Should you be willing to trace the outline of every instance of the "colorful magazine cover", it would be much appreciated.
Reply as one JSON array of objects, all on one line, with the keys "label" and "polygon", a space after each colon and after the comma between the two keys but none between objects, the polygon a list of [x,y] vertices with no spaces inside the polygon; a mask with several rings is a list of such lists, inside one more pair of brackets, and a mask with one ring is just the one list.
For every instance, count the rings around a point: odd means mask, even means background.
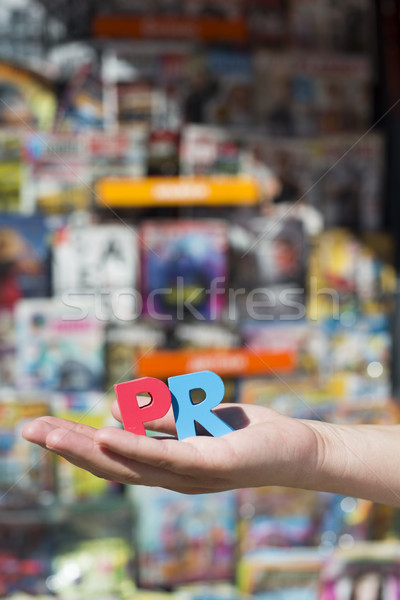
[{"label": "colorful magazine cover", "polygon": [[47,395],[23,394],[13,391],[2,390],[0,396],[0,508],[40,508],[42,501],[45,506],[55,492],[54,483],[53,463],[49,453],[34,445],[26,443],[23,439],[21,433],[25,424],[38,417],[50,414],[50,404]]},{"label": "colorful magazine cover", "polygon": [[300,220],[291,218],[279,219],[264,217],[253,217],[241,223],[235,224],[230,233],[232,260],[231,280],[235,289],[245,289],[245,294],[238,294],[236,303],[238,312],[242,318],[251,318],[261,321],[271,321],[275,319],[292,320],[302,319],[306,315],[305,302],[305,270],[307,254],[307,243],[303,226]]},{"label": "colorful magazine cover", "polygon": [[336,551],[327,559],[321,574],[321,582],[318,600],[362,600],[367,597],[376,600],[383,598],[390,600],[397,600],[399,593],[400,549],[397,541],[376,542],[370,541],[334,550]]},{"label": "colorful magazine cover", "polygon": [[118,118],[118,123],[121,128],[143,124],[148,125],[155,123],[160,122],[167,109],[167,97],[164,89],[155,85],[151,82],[143,80],[144,81],[122,82],[117,84]]},{"label": "colorful magazine cover", "polygon": [[25,130],[33,129],[44,131],[51,129],[54,123],[56,105],[55,82],[27,68],[10,62],[0,61],[0,125]]},{"label": "colorful magazine cover", "polygon": [[238,385],[238,399],[240,403],[260,405],[276,411],[281,414],[295,418],[307,418],[315,420],[325,420],[329,421],[337,409],[334,403],[327,394],[326,388],[318,378],[308,378],[294,377],[284,381],[280,381],[274,378],[266,378],[260,379],[246,378],[241,380]]},{"label": "colorful magazine cover", "polygon": [[342,315],[358,313],[379,318],[383,316],[392,314],[392,309],[395,286],[395,271],[391,264],[379,258],[377,252],[361,242],[358,238],[347,230],[335,228],[324,232],[315,238],[310,255],[308,278],[308,290],[307,313],[310,319],[339,319]]},{"label": "colorful magazine cover", "polygon": [[101,129],[104,127],[103,98],[103,82],[98,68],[93,64],[84,62],[71,73],[65,85],[58,104],[54,127],[54,131],[79,131],[91,129]]},{"label": "colorful magazine cover", "polygon": [[320,508],[319,499],[316,493],[312,491],[277,487],[244,488],[238,491],[239,530],[239,554],[243,557],[255,551],[272,547],[278,547],[313,546],[319,544],[320,528]]},{"label": "colorful magazine cover", "polygon": [[88,209],[91,199],[90,172],[87,155],[85,153],[84,137],[70,133],[37,133],[26,136],[26,142],[24,151],[25,159],[28,165],[28,175],[25,194],[30,198],[29,204],[44,213],[62,213],[80,209]]},{"label": "colorful magazine cover", "polygon": [[142,263],[142,289],[145,315],[160,320],[213,320],[221,318],[225,304],[225,292],[227,272],[227,231],[224,223],[219,221],[184,221],[174,222],[170,221],[148,222],[143,225],[140,231]]},{"label": "colorful magazine cover", "polygon": [[140,126],[114,133],[108,132],[91,132],[84,136],[84,140],[86,147],[85,151],[90,157],[90,166],[92,182],[96,182],[99,178],[108,177],[141,177],[145,176],[147,172],[148,154],[148,128]]},{"label": "colorful magazine cover", "polygon": [[132,491],[137,513],[135,544],[137,553],[138,583],[139,587],[152,588],[170,588],[178,584],[200,581],[231,580],[233,575],[236,531],[235,492],[226,492],[218,494],[196,495],[187,496],[159,488],[137,487]]},{"label": "colorful magazine cover", "polygon": [[365,132],[371,124],[372,96],[372,67],[369,58],[362,56],[353,56],[338,54],[273,52],[265,50],[260,50],[254,54],[254,102],[253,107],[256,123],[264,132],[279,136],[312,136],[348,132]]},{"label": "colorful magazine cover", "polygon": [[17,212],[24,208],[22,196],[23,183],[25,175],[25,168],[22,159],[22,139],[21,135],[5,131],[1,131],[0,136],[0,212],[11,211]]},{"label": "colorful magazine cover", "polygon": [[180,151],[180,172],[184,175],[235,175],[241,173],[245,157],[245,153],[242,141],[234,134],[221,127],[214,127],[213,126],[195,125],[187,125],[183,130]]},{"label": "colorful magazine cover", "polygon": [[[130,573],[130,566],[132,559],[133,551],[127,540],[117,537],[107,537],[97,534],[95,539],[82,540],[58,549],[52,560],[52,573],[46,582],[50,593],[61,600],[77,600],[81,598],[97,598],[101,600],[115,600],[128,597],[137,598],[136,589]],[[64,574],[68,572],[68,577]]]},{"label": "colorful magazine cover", "polygon": [[50,293],[50,257],[52,237],[57,229],[63,222],[57,218],[48,218],[38,215],[26,216],[18,214],[4,214],[0,215],[0,309],[12,310],[19,299],[31,297],[47,297]]},{"label": "colorful magazine cover", "polygon": [[165,347],[166,339],[166,335],[164,330],[150,324],[142,323],[135,323],[134,325],[119,327],[115,326],[109,327],[106,333],[106,390],[112,390],[115,384],[125,382],[134,379],[137,375],[137,364],[139,356],[147,353],[159,348]]},{"label": "colorful magazine cover", "polygon": [[322,555],[317,548],[272,548],[265,550],[257,551],[240,560],[238,567],[238,584],[240,592],[257,597],[274,600],[278,598],[284,600],[318,600],[319,579],[324,560]]},{"label": "colorful magazine cover", "polygon": [[[109,425],[117,425],[111,414],[112,397],[98,392],[82,392],[80,393],[53,393],[51,399],[51,411],[52,415],[93,427],[97,429]],[[102,495],[111,494],[113,490],[113,484],[104,479],[97,477],[91,473],[75,466],[62,457],[57,457],[56,464],[57,490],[60,503],[71,503],[96,498]]]},{"label": "colorful magazine cover", "polygon": [[240,328],[243,343],[252,351],[257,353],[265,349],[277,352],[284,351],[289,351],[296,357],[297,367],[296,372],[299,377],[303,375],[314,376],[323,375],[327,370],[330,364],[330,336],[319,323],[313,323],[303,319],[293,320],[289,319],[272,322],[260,322],[260,320],[249,319],[242,322]]},{"label": "colorful magazine cover", "polygon": [[17,361],[18,380],[17,384],[20,389],[46,390],[71,392],[92,391],[102,389],[104,378],[104,364],[103,360],[104,342],[103,323],[90,311],[90,307],[80,298],[76,298],[74,303],[70,297],[70,304],[56,299],[36,299],[19,301],[16,309]]}]

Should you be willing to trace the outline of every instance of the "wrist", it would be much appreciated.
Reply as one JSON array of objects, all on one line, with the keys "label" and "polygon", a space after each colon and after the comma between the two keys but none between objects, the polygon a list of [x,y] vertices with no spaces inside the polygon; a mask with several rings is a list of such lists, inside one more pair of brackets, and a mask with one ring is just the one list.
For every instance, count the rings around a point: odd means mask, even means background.
[{"label": "wrist", "polygon": [[307,489],[335,493],[360,498],[391,505],[400,506],[400,481],[394,449],[400,446],[400,425],[391,425],[387,426],[373,425],[341,425],[311,421],[303,421],[315,435],[316,445],[316,454],[315,467],[306,483]]}]

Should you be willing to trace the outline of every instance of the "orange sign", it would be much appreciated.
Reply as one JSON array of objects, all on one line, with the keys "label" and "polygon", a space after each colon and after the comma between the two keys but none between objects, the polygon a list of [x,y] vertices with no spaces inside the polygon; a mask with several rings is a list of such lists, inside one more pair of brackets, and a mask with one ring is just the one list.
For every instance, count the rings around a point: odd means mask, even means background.
[{"label": "orange sign", "polygon": [[133,207],[199,205],[218,205],[255,204],[259,202],[261,194],[259,185],[253,178],[246,176],[231,176],[191,177],[161,177],[139,178],[117,178],[109,177],[98,180],[95,185],[95,194],[99,205],[103,204],[110,207]]},{"label": "orange sign", "polygon": [[209,350],[156,351],[150,354],[142,355],[136,364],[135,369],[139,377],[150,376],[165,379],[169,377],[204,370],[211,370],[223,377],[235,377],[251,375],[271,374],[275,372],[286,373],[292,372],[296,368],[297,362],[295,352],[283,352],[259,351],[255,353],[248,349],[233,349]]},{"label": "orange sign", "polygon": [[226,20],[215,18],[201,18],[197,19],[185,17],[144,17],[140,18],[127,15],[103,15],[95,18],[93,25],[93,35],[99,37],[126,38],[151,39],[186,40],[190,41],[199,40],[211,42],[220,41],[241,43],[246,41],[248,37],[246,22],[242,19]]}]

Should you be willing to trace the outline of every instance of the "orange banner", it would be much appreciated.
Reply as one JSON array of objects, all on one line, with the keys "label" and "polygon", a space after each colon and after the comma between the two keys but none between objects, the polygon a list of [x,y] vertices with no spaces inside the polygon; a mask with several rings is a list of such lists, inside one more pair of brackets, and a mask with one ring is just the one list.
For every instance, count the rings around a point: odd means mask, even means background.
[{"label": "orange banner", "polygon": [[94,36],[99,37],[153,39],[186,40],[190,41],[199,40],[211,42],[218,41],[242,43],[248,39],[248,32],[246,23],[243,19],[227,20],[212,18],[162,17],[144,17],[140,18],[127,15],[103,15],[95,18],[92,29]]},{"label": "orange banner", "polygon": [[297,367],[297,358],[294,352],[283,352],[259,351],[255,353],[248,349],[224,349],[220,350],[196,350],[158,351],[141,356],[135,366],[138,377],[150,376],[165,379],[169,377],[204,370],[211,370],[223,377],[233,377],[277,373],[290,373]]},{"label": "orange banner", "polygon": [[258,203],[261,197],[259,184],[252,178],[245,176],[214,176],[212,177],[161,177],[139,178],[114,178],[110,177],[98,180],[95,185],[95,194],[98,204],[119,208],[128,207],[166,206],[195,205],[250,205]]}]

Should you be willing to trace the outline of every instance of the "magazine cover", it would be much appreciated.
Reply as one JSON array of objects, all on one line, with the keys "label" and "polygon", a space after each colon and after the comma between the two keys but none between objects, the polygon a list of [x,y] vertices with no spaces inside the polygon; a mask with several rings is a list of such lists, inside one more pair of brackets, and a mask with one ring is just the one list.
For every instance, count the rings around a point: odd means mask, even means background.
[{"label": "magazine cover", "polygon": [[372,315],[362,318],[354,318],[347,324],[337,320],[328,320],[323,324],[330,339],[330,363],[328,371],[332,378],[332,382],[339,391],[342,386],[344,396],[347,394],[354,398],[369,398],[374,401],[390,399],[391,393],[391,361],[392,337],[390,319],[384,315]]},{"label": "magazine cover", "polygon": [[56,107],[56,94],[54,81],[50,80],[43,76],[19,65],[10,62],[0,61],[0,79],[1,83],[0,90],[0,125],[25,130],[33,129],[44,131],[51,129],[54,123]]},{"label": "magazine cover", "polygon": [[134,289],[137,280],[138,270],[137,235],[135,230],[129,226],[119,222],[115,224],[95,224],[82,227],[66,227],[59,231],[55,239],[53,253],[53,275],[54,292],[59,294],[66,290],[81,291],[107,291],[123,289]]},{"label": "magazine cover", "polygon": [[144,124],[148,125],[162,121],[162,116],[166,113],[167,107],[167,97],[164,89],[155,85],[152,81],[141,80],[129,82],[121,82],[117,84],[118,118],[118,123],[121,128],[138,124]]},{"label": "magazine cover", "polygon": [[319,499],[316,493],[312,491],[277,487],[262,487],[238,490],[238,499],[239,521],[238,527],[239,535],[239,551],[241,558],[255,551],[272,547],[314,546],[320,542],[320,512]]},{"label": "magazine cover", "polygon": [[22,136],[4,131],[0,132],[0,212],[11,211],[18,212],[25,208],[23,205],[22,195],[23,183],[25,175],[25,168],[22,159]]},{"label": "magazine cover", "polygon": [[54,295],[67,299],[71,296],[72,302],[78,297],[90,303],[97,318],[101,321],[126,322],[137,318],[141,310],[141,300],[136,289],[138,278],[138,243],[136,231],[129,225],[118,222],[118,224],[97,224],[80,227],[66,227],[59,231],[54,241],[52,266],[53,274],[53,289]]},{"label": "magazine cover", "polygon": [[255,552],[240,560],[238,567],[238,583],[239,589],[242,593],[266,598],[281,598],[285,600],[318,600],[318,595],[320,574],[324,563],[324,558],[318,548],[272,548]]},{"label": "magazine cover", "polygon": [[90,129],[102,129],[104,125],[103,102],[103,82],[98,68],[93,64],[85,62],[78,67],[75,68],[69,76],[59,100],[55,120],[54,131],[80,131]]},{"label": "magazine cover", "polygon": [[[57,553],[52,555],[52,575],[46,579],[47,586],[52,595],[62,600],[71,600],[81,598],[97,598],[101,600],[115,600],[125,597],[139,598],[134,583],[131,577],[130,568],[133,552],[128,540],[121,537],[104,537],[97,533],[96,539],[83,539],[57,548]],[[69,575],[65,576],[66,571]]]},{"label": "magazine cover", "polygon": [[292,377],[283,381],[272,378],[255,379],[251,378],[242,378],[238,385],[238,402],[248,404],[256,404],[274,410],[283,415],[297,418],[329,421],[335,410],[334,402],[328,397],[326,386],[317,378]]},{"label": "magazine cover", "polygon": [[169,588],[179,584],[200,581],[231,580],[233,576],[235,545],[236,513],[235,508],[236,504],[234,491],[217,494],[197,495],[187,496],[163,489],[146,487],[136,487],[132,489],[137,512],[135,546],[137,554],[138,582],[140,587],[151,588]]},{"label": "magazine cover", "polygon": [[41,134],[27,135],[24,153],[25,159],[28,165],[28,175],[25,193],[30,199],[29,204],[41,212],[50,213],[58,213],[69,212],[76,209],[88,209],[91,197],[90,184],[90,171],[83,136],[64,133]]},{"label": "magazine cover", "polygon": [[92,182],[104,177],[141,177],[145,176],[147,172],[148,152],[148,129],[145,127],[137,126],[129,129],[114,133],[110,132],[91,132],[84,136],[85,152],[90,156],[90,166]]},{"label": "magazine cover", "polygon": [[[319,134],[366,131],[371,124],[372,96],[372,67],[369,59],[365,57],[336,54],[279,53],[263,50],[254,53],[253,60],[255,79],[253,108],[257,125],[266,133],[281,136],[315,136]],[[269,93],[264,93],[267,88]]]},{"label": "magazine cover", "polygon": [[102,389],[104,377],[104,365],[103,361],[104,339],[103,324],[90,312],[90,308],[80,297],[68,304],[56,299],[36,299],[19,301],[16,310],[17,358],[18,386],[21,390],[33,389],[74,392]]},{"label": "magazine cover", "polygon": [[394,268],[388,263],[378,258],[378,254],[368,246],[361,243],[357,237],[343,229],[332,229],[324,232],[314,240],[310,261],[310,266],[308,276],[308,301],[307,306],[310,319],[338,319],[349,310],[352,314],[358,311],[363,314],[379,317],[392,314],[392,303],[394,295],[395,285]]},{"label": "magazine cover", "polygon": [[275,202],[282,206],[284,216],[288,209],[293,217],[305,206],[310,206],[320,214],[326,227],[340,226],[365,231],[375,231],[380,229],[383,220],[382,189],[384,178],[384,149],[382,137],[378,134],[369,134],[360,140],[358,135],[347,135],[341,134],[322,139],[293,139],[279,137],[267,138],[253,134],[246,139],[250,150],[279,177],[281,188]]},{"label": "magazine cover", "polygon": [[50,408],[49,399],[45,396],[23,394],[13,391],[2,390],[0,396],[0,507],[25,508],[40,507],[41,502],[46,503],[54,492],[53,463],[49,453],[38,447],[23,440],[21,433],[25,424],[38,417],[50,414]]},{"label": "magazine cover", "polygon": [[138,376],[137,369],[137,364],[139,356],[150,352],[156,349],[165,347],[166,339],[166,332],[162,329],[146,323],[136,323],[133,325],[119,327],[115,326],[109,327],[106,333],[106,390],[113,390],[113,386],[118,383],[129,381]]},{"label": "magazine cover", "polygon": [[213,320],[221,318],[225,305],[225,294],[227,271],[227,231],[224,223],[219,221],[157,221],[144,223],[140,231],[142,266],[142,289],[145,315],[161,320]]},{"label": "magazine cover", "polygon": [[200,125],[186,125],[183,130],[180,151],[180,172],[184,175],[235,175],[241,173],[245,154],[242,146],[242,142],[232,133],[223,128]]},{"label": "magazine cover", "polygon": [[323,0],[317,3],[309,0],[293,0],[291,4],[290,25],[290,34],[293,44],[297,47],[329,50],[354,53],[370,53],[370,40],[374,34],[373,27],[374,10],[369,0],[341,0],[334,2]]},{"label": "magazine cover", "polygon": [[396,600],[399,594],[399,573],[400,569],[399,558],[400,549],[397,541],[388,540],[376,542],[365,542],[336,549],[326,561],[321,576],[319,600],[341,600],[349,598],[356,600],[362,600],[368,596],[372,600],[378,600],[382,598],[389,600]]},{"label": "magazine cover", "polygon": [[14,388],[16,384],[16,350],[15,327],[13,311],[0,309],[0,389]]},{"label": "magazine cover", "polygon": [[12,310],[17,301],[23,298],[34,297],[47,297],[50,293],[50,253],[53,234],[62,223],[61,219],[55,218],[47,218],[39,215],[27,216],[16,214],[4,214],[0,214],[0,309]]},{"label": "magazine cover", "polygon": [[236,302],[238,313],[242,318],[252,318],[261,321],[271,321],[275,319],[300,320],[305,316],[305,270],[307,254],[307,242],[302,222],[294,218],[279,219],[264,217],[253,217],[235,225],[230,232],[232,269],[230,279],[235,289],[244,289],[246,293],[237,295]]},{"label": "magazine cover", "polygon": [[187,84],[188,88],[185,104],[186,120],[190,122],[210,124],[224,127],[229,126],[241,129],[254,125],[254,113],[252,103],[254,92],[253,62],[250,52],[234,50],[211,49],[205,52],[203,57],[199,56],[193,64]]},{"label": "magazine cover", "polygon": [[149,135],[148,142],[148,170],[147,172],[149,176],[175,176],[179,174],[180,136],[179,132],[176,130],[160,128],[153,128]]},{"label": "magazine cover", "polygon": [[243,3],[246,13],[246,17],[250,39],[254,41],[265,43],[273,47],[280,47],[287,46],[290,35],[290,16],[291,0],[247,0]]},{"label": "magazine cover", "polygon": [[[109,425],[114,426],[118,425],[111,414],[112,397],[102,393],[94,392],[83,392],[79,393],[56,393],[51,395],[51,414],[58,417],[90,426],[97,429]],[[57,492],[61,503],[71,503],[101,496],[107,494],[111,494],[116,485],[109,482],[73,465],[62,457],[56,457]]]}]

